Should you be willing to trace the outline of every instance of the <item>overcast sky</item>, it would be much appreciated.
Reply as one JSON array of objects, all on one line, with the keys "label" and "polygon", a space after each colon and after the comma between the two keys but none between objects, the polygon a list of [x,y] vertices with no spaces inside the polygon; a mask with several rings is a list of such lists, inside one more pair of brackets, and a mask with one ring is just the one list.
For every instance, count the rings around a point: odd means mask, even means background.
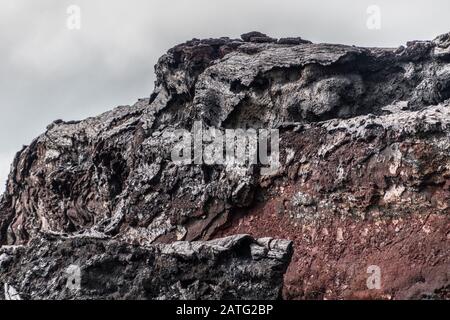
[{"label": "overcast sky", "polygon": [[[0,193],[4,188],[4,183],[15,152],[45,130],[46,125],[56,119],[73,120],[95,115],[119,105],[134,103],[140,97],[148,97],[152,91],[154,78],[153,67],[158,57],[173,45],[194,38],[229,36],[236,37],[247,31],[258,30],[275,37],[298,36],[317,42],[326,42],[350,44],[365,46],[397,46],[414,39],[431,39],[440,34],[450,31],[450,0],[315,0],[311,1],[293,0],[55,0],[0,0]],[[71,5],[77,5],[81,10],[81,30],[71,30],[67,29],[67,8]],[[367,8],[371,5],[378,5],[381,15],[381,29],[371,31],[367,26]]]}]

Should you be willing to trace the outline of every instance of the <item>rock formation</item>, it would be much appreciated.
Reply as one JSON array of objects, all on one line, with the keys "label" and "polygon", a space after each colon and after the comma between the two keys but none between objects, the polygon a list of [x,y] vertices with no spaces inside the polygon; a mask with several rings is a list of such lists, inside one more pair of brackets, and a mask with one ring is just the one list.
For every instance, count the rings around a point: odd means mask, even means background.
[{"label": "rock formation", "polygon": [[248,236],[240,235],[204,242],[178,242],[147,246],[132,245],[117,241],[82,237],[76,237],[63,239],[50,237],[34,239],[26,246],[0,248],[0,283],[5,289],[0,295],[10,294],[9,298],[24,299],[154,299],[162,300],[185,299],[193,300],[202,299],[276,299],[281,296],[282,280],[291,252],[291,242],[286,240],[260,239],[256,241]]},{"label": "rock formation", "polygon": [[[0,276],[0,281],[32,298],[91,297],[118,298],[194,298],[198,297],[275,298],[284,270],[290,259],[289,244],[281,240],[275,257],[264,244],[263,265],[255,258],[249,244],[243,252],[226,246],[224,251],[234,258],[218,261],[213,249],[201,253],[208,261],[199,261],[197,249],[189,250],[190,264],[179,267],[179,261],[171,255],[190,247],[208,248],[224,241],[212,244],[204,241],[237,234],[293,240],[295,253],[284,277],[283,297],[289,299],[356,298],[449,298],[450,179],[450,33],[429,41],[414,41],[397,49],[369,48],[329,44],[314,44],[300,38],[274,39],[256,31],[242,36],[242,40],[225,38],[188,41],[169,50],[157,63],[155,89],[149,99],[142,99],[132,106],[122,106],[96,117],[74,122],[55,121],[46,132],[17,154],[0,205],[0,244],[14,246],[13,253],[3,253],[12,261]],[[281,167],[270,175],[262,174],[260,164],[241,167],[203,164],[178,165],[172,161],[171,154],[177,142],[176,130],[191,130],[197,120],[207,127],[226,129],[279,129]],[[97,279],[109,283],[105,292],[84,282],[88,289],[78,296],[65,292],[49,292],[50,288],[60,288],[65,279],[54,275],[67,266],[58,263],[47,272],[51,263],[37,255],[36,250],[46,252],[56,261],[69,252],[75,259],[85,257],[85,246],[93,253],[84,259],[98,259],[121,276],[107,278],[100,272]],[[135,255],[170,265],[190,273],[188,280],[146,264],[144,260],[132,260]],[[239,287],[231,274],[227,280],[225,269],[240,265],[248,288]],[[17,277],[25,274],[26,268],[41,262],[43,267],[21,284]],[[370,270],[379,270],[380,286],[370,287]],[[159,292],[145,290],[146,281],[157,281]],[[212,262],[220,265],[218,274],[206,271]],[[249,267],[267,271],[265,276],[248,271]],[[217,284],[226,282],[226,292],[214,289]],[[258,278],[261,287],[253,295],[247,291],[257,285]],[[52,286],[44,288],[43,283],[52,279]],[[135,279],[126,284],[127,273]],[[248,243],[259,243],[245,236]]]}]

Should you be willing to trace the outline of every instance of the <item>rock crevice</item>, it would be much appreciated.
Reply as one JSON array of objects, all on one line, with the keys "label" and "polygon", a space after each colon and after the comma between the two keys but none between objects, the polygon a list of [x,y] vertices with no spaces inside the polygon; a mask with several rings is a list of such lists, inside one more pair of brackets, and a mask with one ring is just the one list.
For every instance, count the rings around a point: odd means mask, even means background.
[{"label": "rock crevice", "polygon": [[[238,39],[194,39],[170,49],[157,63],[155,89],[150,98],[139,100],[134,106],[122,106],[98,116],[77,122],[54,121],[45,132],[17,154],[0,205],[0,245],[27,245],[47,234],[63,237],[97,237],[114,247],[131,245],[150,246],[185,241],[204,241],[236,233],[248,233],[256,237],[286,238],[294,241],[295,253],[285,279],[284,298],[333,298],[366,297],[385,298],[433,296],[445,297],[448,291],[450,187],[450,74],[449,35],[445,34],[431,41],[412,41],[398,48],[367,48],[330,44],[314,44],[300,38],[275,39],[259,32],[251,32]],[[180,129],[191,130],[195,121],[221,129],[279,129],[281,168],[270,176],[261,175],[261,165],[253,165],[241,170],[219,165],[176,165],[170,157],[176,141],[173,134]],[[370,292],[365,283],[366,269],[369,264],[377,264],[387,272],[384,288]],[[58,242],[35,244],[31,246],[56,248],[71,245]],[[421,285],[417,281],[425,271],[430,275]],[[112,238],[121,245],[109,244]],[[131,297],[144,297],[142,292]]]}]

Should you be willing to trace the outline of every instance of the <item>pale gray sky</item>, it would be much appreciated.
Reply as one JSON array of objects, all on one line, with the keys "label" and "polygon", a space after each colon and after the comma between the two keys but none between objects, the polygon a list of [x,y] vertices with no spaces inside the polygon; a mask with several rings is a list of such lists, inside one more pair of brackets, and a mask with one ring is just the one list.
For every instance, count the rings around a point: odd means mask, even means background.
[{"label": "pale gray sky", "polygon": [[[140,97],[150,96],[154,82],[153,66],[160,55],[173,45],[192,38],[217,37],[223,36],[236,37],[247,31],[258,30],[275,37],[298,36],[317,42],[326,42],[350,44],[365,46],[397,46],[413,39],[433,39],[436,35],[450,31],[450,1],[445,0],[264,0],[40,0],[0,0],[0,193],[4,188],[4,182],[15,152],[45,130],[46,125],[56,119],[73,120],[95,115],[119,105],[133,103]],[[381,30],[369,30],[366,25],[368,17],[366,11],[369,5],[378,5],[381,11]],[[68,15],[66,11],[70,5],[78,5],[81,9],[81,29],[70,31],[66,25]]]}]

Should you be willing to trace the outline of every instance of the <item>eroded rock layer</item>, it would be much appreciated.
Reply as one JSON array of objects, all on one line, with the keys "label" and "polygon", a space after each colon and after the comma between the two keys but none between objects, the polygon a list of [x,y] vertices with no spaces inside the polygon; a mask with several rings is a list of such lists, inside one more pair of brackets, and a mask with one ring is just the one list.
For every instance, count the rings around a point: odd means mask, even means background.
[{"label": "eroded rock layer", "polygon": [[16,247],[8,247],[0,249],[0,284],[5,290],[0,294],[0,298],[21,299],[153,299],[163,300],[232,299],[277,299],[281,297],[281,289],[283,285],[283,275],[289,262],[292,250],[290,241],[265,238],[256,240],[244,235],[237,235],[221,239],[204,242],[179,242],[147,246],[134,246],[121,242],[84,237],[64,239],[47,237],[33,240],[26,246]]},{"label": "eroded rock layer", "polygon": [[[295,255],[286,275],[284,294],[285,298],[336,298],[365,297],[381,298],[448,297],[449,280],[450,202],[450,37],[447,33],[431,41],[413,41],[397,49],[367,48],[328,44],[314,44],[300,38],[274,39],[260,33],[243,34],[242,40],[225,38],[190,41],[170,49],[155,66],[157,81],[151,99],[142,99],[132,106],[122,106],[96,117],[76,122],[55,121],[46,132],[17,154],[0,205],[0,244],[24,245],[46,233],[65,236],[113,238],[121,243],[141,245],[210,239],[237,233],[249,233],[258,237],[269,236],[294,240]],[[279,129],[281,167],[270,176],[261,174],[261,164],[242,167],[200,164],[178,165],[172,161],[171,153],[177,141],[173,134],[178,129],[192,130],[196,120],[204,126],[225,129]],[[372,288],[367,284],[369,266],[380,268],[382,287]]]}]

